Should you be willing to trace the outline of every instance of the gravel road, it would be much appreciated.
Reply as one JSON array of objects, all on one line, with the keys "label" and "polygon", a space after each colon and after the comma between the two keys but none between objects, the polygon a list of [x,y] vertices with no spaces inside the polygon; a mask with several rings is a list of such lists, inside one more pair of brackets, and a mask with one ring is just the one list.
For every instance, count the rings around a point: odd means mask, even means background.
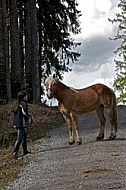
[{"label": "gravel road", "polygon": [[80,134],[81,132],[83,143],[80,145],[68,145],[68,134],[66,124],[54,130],[49,133],[47,138],[39,140],[32,148],[32,154],[25,157],[28,163],[28,164],[20,173],[18,179],[5,188],[7,190],[126,190],[126,106],[118,106],[118,120],[119,126],[117,140],[111,141],[108,139],[110,131],[110,126],[107,120],[105,131],[105,139],[102,141],[95,141],[96,136],[98,135],[99,129],[99,122],[95,112],[87,115],[79,116]]}]

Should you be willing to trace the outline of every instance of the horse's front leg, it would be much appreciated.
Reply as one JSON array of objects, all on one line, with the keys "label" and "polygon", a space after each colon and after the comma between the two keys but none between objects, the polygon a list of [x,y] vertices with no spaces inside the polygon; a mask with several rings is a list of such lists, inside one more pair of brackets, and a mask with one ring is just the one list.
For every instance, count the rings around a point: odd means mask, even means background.
[{"label": "horse's front leg", "polygon": [[76,142],[78,142],[76,143],[80,145],[82,143],[82,139],[79,134],[79,127],[76,115],[72,113],[70,113],[70,115],[72,119],[74,126],[77,138]]},{"label": "horse's front leg", "polygon": [[75,141],[72,128],[72,124],[71,119],[69,114],[63,113],[62,114],[67,124],[69,135],[69,139],[68,143],[71,145],[75,143]]}]

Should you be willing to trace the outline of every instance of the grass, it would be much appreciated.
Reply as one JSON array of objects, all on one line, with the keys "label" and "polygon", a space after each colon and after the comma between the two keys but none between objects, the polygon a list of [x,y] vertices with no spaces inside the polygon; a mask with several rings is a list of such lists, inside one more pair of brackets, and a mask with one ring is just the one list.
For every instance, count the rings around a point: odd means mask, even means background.
[{"label": "grass", "polygon": [[[5,105],[0,105],[0,190],[3,190],[6,185],[10,182],[15,180],[18,176],[19,171],[21,170],[22,166],[26,165],[27,163],[26,159],[20,159],[16,160],[12,159],[12,152],[13,148],[16,138],[16,131],[13,127],[13,116],[12,111],[13,103]],[[40,124],[46,114],[48,110],[48,107],[44,105],[40,104],[29,104],[29,113],[33,113],[32,114],[34,118],[34,125],[31,127],[29,127],[28,134],[28,144],[30,143],[31,147],[38,139],[46,137],[47,133],[54,128],[58,127],[62,125],[64,121],[60,113],[56,107],[52,109],[49,115],[44,124]]]}]

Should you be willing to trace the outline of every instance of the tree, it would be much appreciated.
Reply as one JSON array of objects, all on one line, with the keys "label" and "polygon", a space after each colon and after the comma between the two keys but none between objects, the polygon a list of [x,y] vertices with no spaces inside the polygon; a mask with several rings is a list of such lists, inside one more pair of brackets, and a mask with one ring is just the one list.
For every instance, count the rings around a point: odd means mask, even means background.
[{"label": "tree", "polygon": [[120,7],[121,11],[120,13],[116,14],[116,18],[112,20],[109,19],[110,22],[114,23],[118,23],[118,27],[117,34],[113,39],[114,40],[119,40],[121,41],[121,45],[119,46],[115,52],[115,53],[119,55],[120,59],[119,60],[115,60],[116,66],[116,73],[117,75],[114,81],[114,84],[113,84],[115,88],[119,93],[119,97],[117,99],[118,102],[122,102],[124,105],[126,102],[126,1],[124,0],[120,0],[120,2],[118,6]]},{"label": "tree", "polygon": [[80,53],[75,51],[76,46],[80,45],[80,43],[75,43],[73,39],[70,36],[70,34],[77,34],[80,32],[79,21],[78,19],[81,14],[80,15],[80,11],[77,10],[78,3],[76,1],[72,0],[68,0],[62,1],[56,0],[50,1],[52,0],[46,1],[48,0],[38,0],[38,11],[39,33],[39,40],[41,47],[41,53],[40,51],[41,57],[41,62],[43,71],[47,74],[52,74],[50,73],[55,72],[59,78],[62,78],[62,74],[71,70],[68,66],[71,59],[72,62],[76,61],[80,56]]},{"label": "tree", "polygon": [[27,1],[25,1],[24,6],[24,28],[25,42],[25,46],[24,44],[25,48],[25,74],[24,72],[25,76],[25,82],[24,86],[27,88],[30,93],[31,97],[29,98],[33,99],[32,90],[32,66],[31,61],[32,63],[32,57],[31,42],[31,29],[30,14],[30,6],[29,8],[30,4],[29,6],[30,3]]},{"label": "tree", "polygon": [[13,98],[15,98],[17,97],[17,93],[20,91],[22,82],[22,76],[21,78],[22,72],[21,62],[20,55],[20,48],[19,37],[19,33],[18,16],[18,12],[17,1],[15,0],[10,0],[9,4],[10,6],[10,39],[11,55],[11,85],[12,83],[11,87],[13,94]]},{"label": "tree", "polygon": [[6,71],[4,79],[5,79],[5,88],[4,88],[6,92],[5,95],[6,93],[6,97],[9,103],[11,100],[11,86],[10,73],[10,69],[9,54],[9,32],[8,28],[9,24],[8,13],[7,11],[8,7],[6,3],[8,2],[4,0],[2,0],[2,5],[3,17],[2,21],[3,19],[3,43],[4,51],[3,56],[4,54],[4,63]]},{"label": "tree", "polygon": [[36,101],[40,101],[40,81],[39,70],[40,68],[38,58],[38,51],[37,34],[37,15],[36,4],[36,0],[30,0],[29,4],[30,10],[30,17],[31,29],[30,27],[31,35],[31,50],[32,58],[31,62],[32,66],[32,82],[33,96],[33,100]]},{"label": "tree", "polygon": [[5,77],[4,77],[6,73],[6,68],[4,62],[4,51],[3,46],[4,48],[3,43],[3,32],[2,27],[3,23],[2,20],[3,16],[2,7],[2,3],[0,0],[0,89],[1,87],[0,95],[0,99],[5,93]]}]

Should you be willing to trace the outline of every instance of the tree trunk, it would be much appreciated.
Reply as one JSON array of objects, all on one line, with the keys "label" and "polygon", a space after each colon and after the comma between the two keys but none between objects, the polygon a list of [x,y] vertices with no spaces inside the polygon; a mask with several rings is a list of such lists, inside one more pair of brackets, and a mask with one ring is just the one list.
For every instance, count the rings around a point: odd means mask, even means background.
[{"label": "tree trunk", "polygon": [[11,76],[12,90],[12,94],[13,98],[17,97],[18,90],[19,92],[21,88],[21,83],[22,83],[21,79],[22,71],[20,61],[20,55],[19,38],[18,21],[18,11],[16,2],[18,2],[15,0],[11,0],[10,3],[10,35],[11,51]]},{"label": "tree trunk", "polygon": [[31,47],[32,61],[31,59],[32,63],[32,82],[33,96],[33,100],[36,101],[40,101],[40,84],[39,69],[38,52],[37,35],[37,17],[36,4],[36,0],[30,0],[30,14],[31,30]]},{"label": "tree trunk", "polygon": [[32,52],[31,48],[32,50],[31,45],[31,30],[30,15],[29,3],[28,0],[25,4],[25,15],[24,13],[25,17],[25,72],[24,70],[25,78],[25,85],[30,95],[30,97],[29,97],[31,101],[33,100],[32,91]]},{"label": "tree trunk", "polygon": [[9,56],[9,36],[8,25],[9,25],[8,21],[9,23],[8,19],[8,15],[6,7],[7,7],[6,5],[6,1],[4,0],[2,0],[2,4],[3,16],[3,39],[4,55],[4,62],[6,67],[6,71],[5,75],[6,79],[6,85],[7,97],[7,101],[10,102],[11,100],[11,88],[10,75],[10,71]]},{"label": "tree trunk", "polygon": [[20,56],[20,65],[22,73],[21,74],[21,89],[25,89],[25,85],[24,72],[24,43],[23,39],[24,35],[24,5],[22,1],[18,1],[19,13],[18,12],[19,16],[19,21],[18,25],[19,31],[19,40]]},{"label": "tree trunk", "polygon": [[4,62],[4,56],[3,41],[3,24],[2,20],[3,16],[2,15],[2,3],[0,0],[0,99],[3,98],[5,98],[6,92],[6,77],[5,79],[6,70],[5,70],[6,68]]}]

